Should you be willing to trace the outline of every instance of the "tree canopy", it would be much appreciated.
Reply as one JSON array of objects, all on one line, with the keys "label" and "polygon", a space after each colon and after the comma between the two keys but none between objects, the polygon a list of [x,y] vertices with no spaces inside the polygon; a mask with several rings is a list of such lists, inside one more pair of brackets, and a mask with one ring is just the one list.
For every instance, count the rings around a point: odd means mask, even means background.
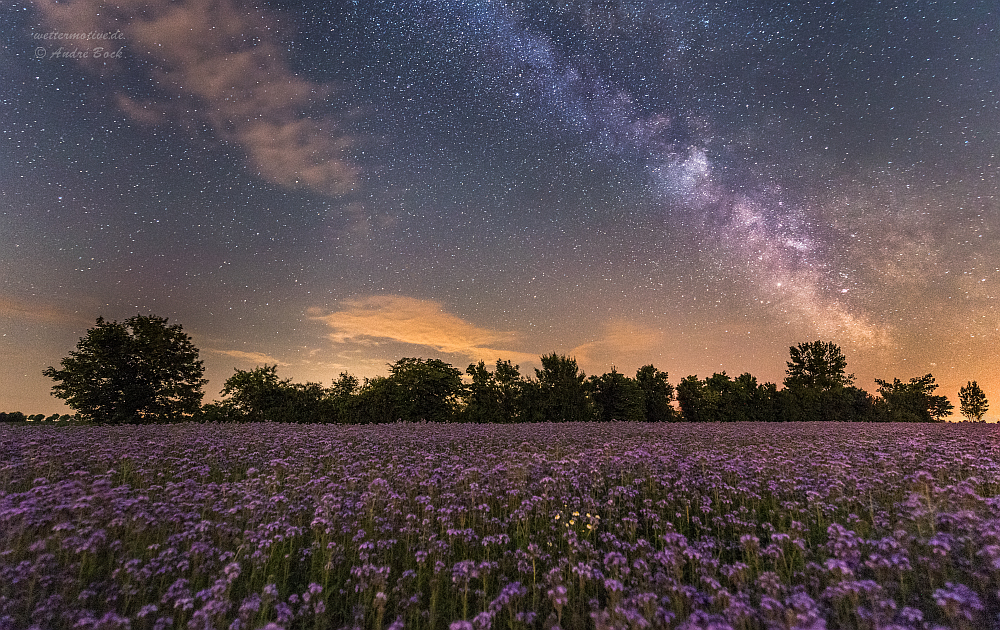
[{"label": "tree canopy", "polygon": [[813,342],[802,343],[789,348],[791,358],[787,363],[787,375],[783,383],[786,388],[806,388],[824,390],[853,385],[854,376],[845,374],[847,362],[840,348],[835,343],[818,340]]},{"label": "tree canopy", "polygon": [[78,341],[77,348],[61,361],[62,370],[51,366],[42,373],[54,380],[53,395],[66,400],[67,405],[89,420],[104,423],[126,423],[179,420],[192,415],[199,410],[205,384],[203,363],[198,358],[198,351],[179,324],[168,325],[167,319],[152,315],[136,315],[121,323],[98,318],[95,325]]},{"label": "tree canopy", "polygon": [[270,366],[266,365],[248,371],[236,369],[234,375],[227,380],[222,391],[225,398],[221,405],[210,411],[230,418],[243,421],[300,422],[329,422],[334,416],[334,400],[331,396],[331,390],[324,389],[318,382],[292,383],[290,379],[279,380],[276,370],[278,365]]},{"label": "tree canopy", "polygon": [[975,422],[982,422],[985,415],[989,408],[988,402],[984,393],[976,381],[971,381],[959,390],[960,413],[969,420]]},{"label": "tree canopy", "polygon": [[356,421],[370,423],[405,421],[447,422],[456,420],[459,403],[465,391],[459,369],[439,359],[403,358],[389,366],[390,375],[386,377],[378,376],[366,380],[358,391],[355,408],[358,414]]},{"label": "tree canopy", "polygon": [[881,399],[878,403],[884,420],[897,422],[919,422],[942,421],[944,417],[952,413],[953,406],[945,396],[936,395],[932,392],[938,387],[932,374],[927,374],[921,377],[915,377],[904,383],[897,378],[890,382],[876,378]]},{"label": "tree canopy", "polygon": [[618,372],[613,366],[612,371],[599,376],[591,376],[587,382],[597,418],[602,421],[644,421],[646,417],[645,395],[642,388],[636,381]]},{"label": "tree canopy", "polygon": [[643,394],[646,421],[653,422],[675,421],[680,418],[671,404],[674,397],[675,387],[668,382],[668,372],[658,370],[651,364],[638,368],[635,379]]},{"label": "tree canopy", "polygon": [[525,384],[520,375],[519,366],[507,361],[498,359],[493,372],[488,371],[483,361],[468,366],[466,373],[473,380],[466,390],[464,417],[466,421],[480,423],[509,423],[518,421],[521,414],[521,400],[524,394]]},{"label": "tree canopy", "polygon": [[575,359],[553,353],[541,356],[542,369],[535,369],[537,381],[537,402],[542,421],[551,422],[564,422],[587,421],[594,419],[593,406],[585,388],[586,375],[578,366]]}]

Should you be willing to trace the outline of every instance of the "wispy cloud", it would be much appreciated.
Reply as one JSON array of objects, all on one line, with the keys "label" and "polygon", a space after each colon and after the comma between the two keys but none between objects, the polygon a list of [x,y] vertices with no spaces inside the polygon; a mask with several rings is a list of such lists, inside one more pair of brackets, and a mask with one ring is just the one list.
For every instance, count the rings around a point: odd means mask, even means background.
[{"label": "wispy cloud", "polygon": [[94,318],[89,318],[78,313],[62,309],[52,305],[39,302],[27,301],[5,296],[0,296],[0,317],[4,317],[21,320],[42,321],[53,323],[77,325],[94,322]]},{"label": "wispy cloud", "polygon": [[287,366],[291,364],[264,353],[233,350],[207,349],[206,351],[215,354],[224,355],[246,362],[257,364],[275,364],[279,366]]},{"label": "wispy cloud", "polygon": [[515,341],[515,334],[481,328],[445,311],[437,301],[398,296],[372,296],[344,301],[342,310],[327,314],[315,309],[309,313],[312,318],[325,322],[332,332],[328,335],[331,340],[341,344],[350,342],[371,345],[387,342],[393,342],[426,347],[442,353],[461,355],[475,360],[494,361],[498,358],[509,359],[518,362],[537,361],[537,355],[498,348]]},{"label": "wispy cloud", "polygon": [[[117,77],[115,103],[134,120],[147,125],[168,122],[196,128],[209,125],[218,138],[243,148],[250,164],[260,176],[278,185],[308,189],[322,194],[341,195],[357,184],[358,170],[346,155],[353,141],[332,116],[306,115],[332,93],[332,87],[303,79],[292,72],[276,18],[252,6],[228,0],[34,0],[48,27],[66,32],[122,32],[125,60],[78,60],[90,70]],[[147,78],[155,85],[156,97],[138,99],[122,90],[127,70],[130,74],[151,65]]]},{"label": "wispy cloud", "polygon": [[615,319],[605,323],[599,336],[592,341],[580,345],[570,350],[570,355],[575,357],[580,365],[587,365],[588,372],[597,370],[600,374],[609,370],[613,362],[618,361],[619,365],[636,360],[647,363],[660,352],[664,337],[663,332],[639,323],[622,319]]}]

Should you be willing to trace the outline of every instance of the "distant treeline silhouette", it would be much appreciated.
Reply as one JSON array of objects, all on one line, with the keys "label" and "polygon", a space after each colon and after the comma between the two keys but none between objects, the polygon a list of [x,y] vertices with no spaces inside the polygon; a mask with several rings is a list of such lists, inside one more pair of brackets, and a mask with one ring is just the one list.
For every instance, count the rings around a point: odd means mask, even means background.
[{"label": "distant treeline silhouette", "polygon": [[[221,401],[203,405],[204,368],[192,343],[179,324],[168,325],[165,318],[137,315],[121,323],[100,319],[62,363],[62,369],[48,368],[42,373],[56,381],[52,392],[77,412],[75,419],[112,424],[180,421],[346,423],[439,422],[501,423],[611,421],[685,422],[730,422],[753,421],[940,422],[954,410],[947,398],[934,393],[938,387],[931,373],[902,382],[877,380],[878,396],[856,387],[841,349],[832,342],[814,341],[792,346],[782,390],[770,382],[761,384],[748,372],[733,378],[723,372],[701,379],[691,375],[672,386],[667,373],[645,364],[632,378],[612,368],[611,372],[587,377],[574,358],[554,353],[542,356],[532,376],[521,374],[519,366],[499,358],[491,371],[483,361],[469,365],[465,372],[439,359],[403,358],[389,365],[389,375],[360,379],[344,371],[328,388],[316,382],[296,383],[278,377],[276,365],[238,370],[224,384]],[[989,405],[975,380],[959,392],[962,415],[981,422]],[[26,420],[23,413],[0,414],[0,421]]]},{"label": "distant treeline silhouette", "polygon": [[668,382],[668,374],[646,364],[631,377],[613,370],[599,376],[586,376],[573,358],[553,353],[541,357],[542,367],[527,377],[511,361],[498,360],[491,371],[482,361],[468,366],[464,382],[460,370],[438,359],[404,358],[389,366],[390,375],[362,381],[345,372],[328,389],[316,383],[295,383],[277,376],[277,366],[264,366],[248,371],[238,370],[226,383],[222,402],[205,405],[196,416],[201,421],[256,421],[341,423],[444,422],[498,423],[608,421],[670,422],[815,421],[865,422],[940,422],[953,408],[946,397],[933,394],[937,387],[931,374],[908,381],[879,382],[878,397],[854,386],[853,377],[844,374],[845,363],[836,345],[818,341],[793,347],[783,390],[772,383],[759,384],[749,372],[732,379],[725,371],[703,379],[690,375],[675,386]]}]

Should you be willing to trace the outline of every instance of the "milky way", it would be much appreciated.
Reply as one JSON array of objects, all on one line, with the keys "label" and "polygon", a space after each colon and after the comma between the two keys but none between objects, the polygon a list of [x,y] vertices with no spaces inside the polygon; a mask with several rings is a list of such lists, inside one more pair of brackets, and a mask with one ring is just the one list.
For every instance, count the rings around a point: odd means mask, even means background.
[{"label": "milky way", "polygon": [[[210,399],[233,369],[275,362],[286,377],[327,382],[341,370],[372,376],[402,356],[440,357],[458,366],[505,357],[530,368],[538,355],[553,351],[577,356],[589,374],[653,363],[672,375],[753,372],[761,380],[781,381],[789,344],[821,338],[841,344],[860,385],[872,391],[874,379],[934,374],[952,400],[965,380],[978,380],[989,397],[1000,396],[998,292],[1000,288],[1000,209],[996,154],[1000,141],[1000,54],[997,9],[975,2],[674,3],[558,2],[303,2],[38,0],[4,6],[3,162],[0,184],[0,322],[8,365],[3,367],[0,404],[26,411],[60,409],[40,372],[63,357],[98,315],[119,319],[150,311],[185,325],[206,358]],[[59,33],[119,33],[116,40],[59,39]],[[93,59],[98,44],[121,56]],[[66,57],[71,49],[92,53],[86,58]]]}]

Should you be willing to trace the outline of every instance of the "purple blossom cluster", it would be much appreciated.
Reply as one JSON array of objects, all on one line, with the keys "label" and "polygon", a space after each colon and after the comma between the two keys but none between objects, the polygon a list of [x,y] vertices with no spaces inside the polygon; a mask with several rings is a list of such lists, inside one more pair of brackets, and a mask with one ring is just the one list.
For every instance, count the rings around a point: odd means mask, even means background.
[{"label": "purple blossom cluster", "polygon": [[300,628],[358,629],[643,628],[756,630],[842,628],[882,630],[976,629],[1000,626],[1000,432],[992,425],[684,424],[586,424],[329,426],[265,424],[102,427],[0,427],[0,630],[27,628],[131,629]]}]

